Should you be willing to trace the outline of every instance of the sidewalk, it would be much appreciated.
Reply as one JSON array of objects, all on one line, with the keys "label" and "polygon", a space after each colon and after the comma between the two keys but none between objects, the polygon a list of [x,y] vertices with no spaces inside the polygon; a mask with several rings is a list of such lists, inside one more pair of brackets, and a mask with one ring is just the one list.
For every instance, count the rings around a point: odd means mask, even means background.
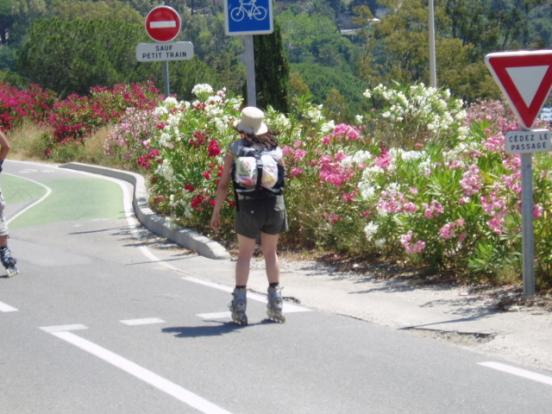
[{"label": "sidewalk", "polygon": [[[299,261],[282,256],[281,260],[282,282],[284,296],[316,310],[345,315],[406,332],[430,337],[480,352],[483,358],[502,358],[526,367],[552,371],[552,298],[543,298],[540,305],[532,306],[515,305],[506,289],[473,291],[467,288],[441,284],[433,285],[418,283],[411,277],[402,276],[388,270],[385,278],[377,278],[374,271],[356,272],[339,272],[332,268],[312,261]],[[232,287],[234,264],[229,254],[220,244],[186,229],[165,228],[165,219],[154,214],[147,205],[146,191],[143,178],[135,174],[83,164],[71,163],[61,167],[81,170],[125,180],[135,185],[133,206],[137,217],[148,230],[202,255],[186,260],[195,277]],[[255,259],[248,286],[250,290],[265,293],[267,284],[262,260]]]}]

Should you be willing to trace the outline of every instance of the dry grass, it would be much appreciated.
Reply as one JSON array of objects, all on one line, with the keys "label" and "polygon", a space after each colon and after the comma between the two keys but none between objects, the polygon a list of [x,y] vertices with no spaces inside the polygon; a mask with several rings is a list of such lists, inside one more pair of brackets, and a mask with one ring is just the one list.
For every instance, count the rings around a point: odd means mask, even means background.
[{"label": "dry grass", "polygon": [[105,142],[109,136],[112,127],[108,126],[101,128],[85,140],[84,146],[83,157],[80,161],[87,163],[109,166],[114,166],[110,158],[105,154],[104,147]]},{"label": "dry grass", "polygon": [[9,158],[20,160],[36,160],[44,161],[42,138],[43,134],[51,134],[52,132],[51,128],[27,122],[21,126],[11,131],[8,135],[9,140],[12,148],[10,152]]}]

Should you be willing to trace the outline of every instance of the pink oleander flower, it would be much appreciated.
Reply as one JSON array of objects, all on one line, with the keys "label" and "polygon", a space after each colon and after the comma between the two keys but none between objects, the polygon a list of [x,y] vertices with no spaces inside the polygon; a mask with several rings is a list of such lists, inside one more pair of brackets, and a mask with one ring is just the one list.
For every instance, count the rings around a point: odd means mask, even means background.
[{"label": "pink oleander flower", "polygon": [[342,166],[341,161],[347,157],[342,151],[340,151],[332,157],[331,155],[325,155],[321,157],[319,163],[320,173],[319,173],[321,181],[329,183],[337,187],[339,187],[346,183],[355,174],[353,169]]},{"label": "pink oleander flower", "polygon": [[333,132],[333,136],[337,138],[338,137],[344,137],[351,141],[355,141],[359,139],[360,135],[359,131],[350,125],[341,123],[341,124],[336,125]]},{"label": "pink oleander flower", "polygon": [[506,214],[497,214],[489,220],[488,219],[487,224],[491,230],[495,232],[496,234],[500,235],[504,233],[505,215]]},{"label": "pink oleander flower", "polygon": [[342,218],[341,216],[337,214],[332,212],[333,213],[325,213],[324,215],[325,219],[333,225],[334,225],[342,220]]},{"label": "pink oleander flower", "polygon": [[293,148],[286,145],[282,148],[282,152],[284,157],[292,156],[294,154],[294,150]]},{"label": "pink oleander flower", "polygon": [[307,151],[300,149],[296,149],[295,152],[294,157],[296,161],[299,161],[303,159],[307,155]]},{"label": "pink oleander flower", "polygon": [[375,165],[385,170],[389,169],[393,161],[391,153],[387,150],[384,150],[380,156],[376,158],[375,163]]},{"label": "pink oleander flower", "polygon": [[418,209],[418,208],[415,203],[411,202],[405,202],[403,206],[402,211],[406,213],[415,213]]},{"label": "pink oleander flower", "polygon": [[533,210],[533,217],[536,219],[538,219],[542,217],[544,212],[544,208],[539,204],[535,204]]},{"label": "pink oleander flower", "polygon": [[[465,225],[465,221],[462,217],[456,220],[448,223],[441,227],[439,234],[444,240],[449,240],[456,236],[458,230],[463,229]],[[463,238],[465,238],[465,232]]]},{"label": "pink oleander flower", "polygon": [[486,141],[484,145],[485,147],[488,151],[501,153],[504,152],[504,148],[505,138],[503,134],[502,133],[498,133],[489,137]]},{"label": "pink oleander flower", "polygon": [[299,167],[292,167],[290,171],[290,176],[292,177],[296,177],[304,173],[304,169]]},{"label": "pink oleander flower", "polygon": [[437,202],[439,201],[432,200],[430,204],[424,204],[424,217],[430,219],[438,216],[444,213],[444,208],[441,203]]},{"label": "pink oleander flower", "polygon": [[343,201],[350,203],[355,201],[356,198],[358,194],[358,193],[356,190],[351,192],[342,194],[342,197]]},{"label": "pink oleander flower", "polygon": [[384,190],[381,194],[380,198],[377,204],[377,210],[387,214],[399,213],[403,211],[403,206],[405,203],[405,199],[403,194],[397,191],[393,190]]},{"label": "pink oleander flower", "polygon": [[465,172],[461,181],[460,180],[460,184],[464,191],[464,195],[469,196],[476,194],[481,190],[482,186],[482,180],[481,180],[479,167],[476,165],[471,165],[468,171]]},{"label": "pink oleander flower", "polygon": [[413,241],[414,239],[412,231],[408,231],[408,233],[401,236],[400,239],[401,244],[405,250],[407,254],[417,254],[421,253],[425,250],[426,244],[424,240]]},{"label": "pink oleander flower", "polygon": [[461,169],[465,167],[465,165],[463,161],[461,160],[453,160],[447,163],[447,167],[451,169]]}]

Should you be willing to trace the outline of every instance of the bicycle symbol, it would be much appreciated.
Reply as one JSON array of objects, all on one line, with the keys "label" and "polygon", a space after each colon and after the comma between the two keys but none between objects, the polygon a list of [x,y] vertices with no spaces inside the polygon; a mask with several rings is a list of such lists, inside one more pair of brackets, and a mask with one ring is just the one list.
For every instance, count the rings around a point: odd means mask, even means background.
[{"label": "bicycle symbol", "polygon": [[243,20],[246,15],[248,19],[251,20],[263,21],[267,16],[268,12],[265,7],[256,5],[256,0],[251,0],[247,3],[246,0],[239,0],[239,6],[234,8],[230,12],[230,18],[235,22],[239,22]]}]

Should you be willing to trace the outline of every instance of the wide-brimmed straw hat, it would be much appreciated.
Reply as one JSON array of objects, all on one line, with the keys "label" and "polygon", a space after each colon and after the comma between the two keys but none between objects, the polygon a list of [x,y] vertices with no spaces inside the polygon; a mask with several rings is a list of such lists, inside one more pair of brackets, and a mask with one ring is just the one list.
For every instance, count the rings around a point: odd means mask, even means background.
[{"label": "wide-brimmed straw hat", "polygon": [[268,132],[268,128],[264,121],[264,112],[256,107],[245,107],[241,113],[241,118],[240,122],[236,125],[236,129],[247,134],[256,135],[262,135]]}]

